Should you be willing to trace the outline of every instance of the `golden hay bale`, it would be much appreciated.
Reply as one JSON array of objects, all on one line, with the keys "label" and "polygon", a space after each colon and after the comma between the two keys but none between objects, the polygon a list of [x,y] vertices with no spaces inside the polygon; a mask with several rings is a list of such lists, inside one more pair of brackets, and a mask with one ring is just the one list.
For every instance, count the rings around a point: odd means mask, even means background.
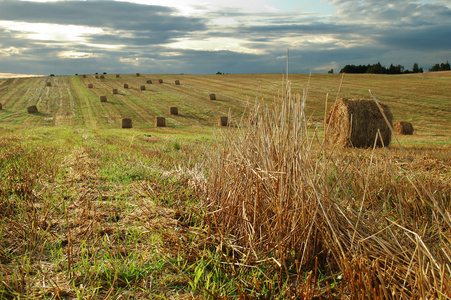
[{"label": "golden hay bale", "polygon": [[121,76],[118,74],[116,74],[116,78],[119,78]]},{"label": "golden hay bale", "polygon": [[100,101],[103,102],[107,102],[107,97],[105,96],[100,96]]},{"label": "golden hay bale", "polygon": [[94,78],[99,79],[99,76],[97,75],[94,76],[96,77]]},{"label": "golden hay bale", "polygon": [[125,83],[124,86],[124,88],[128,89],[129,87],[129,85]]},{"label": "golden hay bale", "polygon": [[147,80],[146,83],[148,84],[152,84],[152,80]]},{"label": "golden hay bale", "polygon": [[155,120],[155,126],[158,127],[165,127],[166,125],[165,118],[163,117],[156,117]]},{"label": "golden hay bale", "polygon": [[178,108],[176,107],[170,107],[169,114],[172,115],[178,115]]},{"label": "golden hay bale", "polygon": [[51,82],[47,82],[47,86],[50,87],[51,87]]},{"label": "golden hay bale", "polygon": [[136,73],[136,76],[140,76],[140,73]]},{"label": "golden hay bale", "polygon": [[132,128],[132,120],[128,118],[123,118],[122,121],[122,128]]},{"label": "golden hay bale", "polygon": [[93,84],[91,83],[89,83],[88,86],[88,88],[93,88]]},{"label": "golden hay bale", "polygon": [[393,125],[394,130],[396,134],[403,135],[412,135],[414,130],[414,129],[411,123],[406,121],[404,121],[396,120]]},{"label": "golden hay bale", "polygon": [[100,75],[100,79],[105,79],[105,76],[104,75]]},{"label": "golden hay bale", "polygon": [[145,84],[144,86],[143,84],[140,88],[141,92],[142,91],[146,90]]},{"label": "golden hay bale", "polygon": [[36,106],[31,106],[27,108],[27,110],[29,114],[38,113],[38,110]]},{"label": "golden hay bale", "polygon": [[118,89],[113,89],[113,94],[118,94]]},{"label": "golden hay bale", "polygon": [[180,81],[179,80],[175,80],[175,85],[180,85]]},{"label": "golden hay bale", "polygon": [[[342,148],[349,147],[372,147],[379,129],[383,141],[378,137],[376,146],[380,147],[383,145],[388,146],[391,139],[391,131],[380,111],[376,103],[372,100],[346,99],[340,98],[331,108],[326,119],[326,132],[325,141],[326,145]],[[387,105],[380,104],[391,126],[393,117],[391,112]]]},{"label": "golden hay bale", "polygon": [[161,85],[163,83],[163,79],[159,79],[158,81]]},{"label": "golden hay bale", "polygon": [[208,99],[211,100],[216,100],[216,95],[214,94],[209,94]]},{"label": "golden hay bale", "polygon": [[229,125],[228,118],[227,116],[220,116],[218,119],[218,125],[221,126],[227,126]]}]

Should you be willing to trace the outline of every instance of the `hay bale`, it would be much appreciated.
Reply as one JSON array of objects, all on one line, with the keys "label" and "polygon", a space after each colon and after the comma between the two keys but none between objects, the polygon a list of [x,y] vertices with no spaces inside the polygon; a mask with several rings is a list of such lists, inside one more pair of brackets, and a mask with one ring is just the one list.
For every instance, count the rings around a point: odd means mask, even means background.
[{"label": "hay bale", "polygon": [[0,102],[0,110],[2,110],[2,104]]},{"label": "hay bale", "polygon": [[75,76],[78,76],[78,73],[75,73]]},{"label": "hay bale", "polygon": [[103,72],[104,75],[107,75],[107,72]]},{"label": "hay bale", "polygon": [[175,85],[180,85],[180,81],[179,80],[175,80]]},{"label": "hay bale", "polygon": [[54,77],[56,75],[54,74],[50,74],[51,77]]},{"label": "hay bale", "polygon": [[140,74],[141,73],[136,73],[136,77],[137,75],[139,78]]},{"label": "hay bale", "polygon": [[100,96],[100,101],[103,102],[107,102],[107,97],[105,96]]},{"label": "hay bale", "polygon": [[227,116],[220,116],[218,119],[218,125],[221,126],[227,126],[229,125],[228,118]]},{"label": "hay bale", "polygon": [[99,76],[97,75],[94,76],[96,77],[94,78],[99,79]]},{"label": "hay bale", "polygon": [[145,84],[144,86],[143,84],[140,88],[141,92],[142,91],[146,90]]},{"label": "hay bale", "polygon": [[50,87],[51,87],[51,82],[47,82],[47,86]]},{"label": "hay bale", "polygon": [[128,89],[129,87],[129,85],[125,83],[124,86],[124,88]]},{"label": "hay bale", "polygon": [[119,78],[121,76],[118,74],[116,74],[116,78]]},{"label": "hay bale", "polygon": [[163,79],[159,79],[158,81],[161,85],[163,83]]},{"label": "hay bale", "polygon": [[176,107],[170,107],[169,114],[172,115],[178,115],[178,108]]},{"label": "hay bale", "polygon": [[[383,142],[378,137],[377,144],[378,148],[383,145],[388,146],[391,139],[391,132],[376,103],[372,100],[368,100],[348,99],[340,98],[331,108],[326,119],[326,129],[325,144],[329,146],[335,146],[340,148],[351,147],[373,147],[377,132],[380,130]],[[393,117],[391,112],[387,105],[380,104],[391,126]]]},{"label": "hay bale", "polygon": [[123,118],[122,121],[122,128],[132,128],[132,120],[128,118]]},{"label": "hay bale", "polygon": [[404,121],[396,120],[393,125],[394,130],[396,134],[401,135],[412,135],[414,130],[414,129],[411,123],[406,121]]},{"label": "hay bale", "polygon": [[152,80],[147,80],[146,83],[148,84],[152,84]]},{"label": "hay bale", "polygon": [[113,89],[113,94],[118,94],[118,89]]},{"label": "hay bale", "polygon": [[216,95],[214,94],[209,94],[208,99],[211,100],[216,100]]},{"label": "hay bale", "polygon": [[105,76],[104,75],[100,75],[100,79],[105,79]]},{"label": "hay bale", "polygon": [[38,110],[36,106],[31,106],[27,108],[27,110],[29,114],[38,113]]},{"label": "hay bale", "polygon": [[155,126],[158,127],[165,127],[166,125],[165,118],[163,117],[156,117],[155,120]]},{"label": "hay bale", "polygon": [[88,88],[93,88],[93,84],[89,83],[88,86]]},{"label": "hay bale", "polygon": [[82,75],[83,78],[87,78],[87,75]]}]

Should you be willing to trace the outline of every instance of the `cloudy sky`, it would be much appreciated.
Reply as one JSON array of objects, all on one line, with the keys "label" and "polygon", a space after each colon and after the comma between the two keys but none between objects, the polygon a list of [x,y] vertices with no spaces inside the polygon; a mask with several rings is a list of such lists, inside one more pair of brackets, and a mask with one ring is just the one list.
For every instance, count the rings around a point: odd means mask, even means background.
[{"label": "cloudy sky", "polygon": [[326,72],[333,68],[336,73],[347,64],[371,64],[379,62],[388,67],[391,63],[404,65],[409,70],[415,61],[426,70],[436,63],[451,61],[451,0],[395,0],[198,0],[172,0],[168,1],[148,0],[87,0],[81,1],[51,0],[0,0],[0,73],[47,74],[65,74],[102,72],[115,73],[163,73],[210,74],[218,72],[231,73],[280,73],[285,71],[287,49],[289,49],[289,73]]}]

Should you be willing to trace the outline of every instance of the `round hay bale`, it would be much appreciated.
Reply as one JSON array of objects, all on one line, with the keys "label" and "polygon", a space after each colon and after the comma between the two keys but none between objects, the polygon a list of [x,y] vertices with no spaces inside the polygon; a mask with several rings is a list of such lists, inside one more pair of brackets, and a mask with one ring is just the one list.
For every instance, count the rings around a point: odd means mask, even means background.
[{"label": "round hay bale", "polygon": [[132,119],[127,118],[123,118],[122,121],[122,128],[132,128]]},{"label": "round hay bale", "polygon": [[180,85],[180,81],[179,80],[175,80],[175,85]]},{"label": "round hay bale", "polygon": [[100,79],[105,79],[105,76],[104,75],[100,75]]},{"label": "round hay bale", "polygon": [[121,76],[118,74],[116,74],[116,78],[119,78]]},{"label": "round hay bale", "polygon": [[118,94],[118,89],[113,89],[113,94]]},{"label": "round hay bale", "polygon": [[128,89],[129,87],[129,85],[125,83],[124,86],[124,88]]},{"label": "round hay bale", "polygon": [[33,105],[33,106],[28,107],[27,110],[29,114],[39,113],[38,112],[38,111],[37,107]]},{"label": "round hay bale", "polygon": [[137,75],[139,78],[140,74],[141,73],[136,73],[136,77]]},{"label": "round hay bale", "polygon": [[163,79],[159,79],[158,81],[161,85],[163,83]]},{"label": "round hay bale", "polygon": [[[339,98],[331,108],[326,119],[326,127],[325,144],[329,146],[334,146],[339,148],[352,147],[364,148],[369,147],[373,147],[378,130],[380,131],[383,142],[383,144],[379,136],[376,144],[379,148],[384,145],[388,146],[391,140],[391,131],[377,105],[373,100],[349,99]],[[380,104],[391,126],[393,117],[388,105]]]},{"label": "round hay bale", "polygon": [[93,88],[93,84],[91,83],[89,83],[88,86],[88,88]]},{"label": "round hay bale", "polygon": [[229,125],[228,118],[227,116],[220,116],[218,119],[218,125],[221,126],[227,126]]},{"label": "round hay bale", "polygon": [[147,80],[146,83],[148,84],[152,84],[152,80]]},{"label": "round hay bale", "polygon": [[107,102],[107,97],[105,96],[100,96],[100,101],[103,102]]},{"label": "round hay bale", "polygon": [[169,114],[172,115],[178,115],[178,108],[176,107],[170,107]]},{"label": "round hay bale", "polygon": [[103,72],[104,75],[107,75],[107,72]]},{"label": "round hay bale", "polygon": [[216,100],[216,95],[214,94],[209,94],[208,99],[211,100]]},{"label": "round hay bale", "polygon": [[47,85],[49,87],[51,87],[51,82],[47,82],[46,86]]},{"label": "round hay bale", "polygon": [[412,135],[414,130],[414,129],[411,123],[406,121],[396,120],[393,125],[394,130],[396,134],[401,135]]},{"label": "round hay bale", "polygon": [[141,92],[142,91],[146,90],[145,84],[144,86],[143,84],[140,88]]},{"label": "round hay bale", "polygon": [[165,118],[163,117],[155,117],[155,126],[158,127],[165,127],[166,125]]}]

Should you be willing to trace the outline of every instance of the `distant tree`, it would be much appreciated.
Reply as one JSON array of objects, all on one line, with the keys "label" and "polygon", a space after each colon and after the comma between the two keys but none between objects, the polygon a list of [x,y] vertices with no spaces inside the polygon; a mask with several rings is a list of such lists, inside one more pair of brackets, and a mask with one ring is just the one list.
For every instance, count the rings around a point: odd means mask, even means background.
[{"label": "distant tree", "polygon": [[216,74],[219,75],[224,74],[218,71]]},{"label": "distant tree", "polygon": [[329,74],[333,74],[334,72],[333,68],[328,71]]},{"label": "distant tree", "polygon": [[414,63],[413,65],[412,72],[415,73],[419,73],[419,68],[418,63]]}]

